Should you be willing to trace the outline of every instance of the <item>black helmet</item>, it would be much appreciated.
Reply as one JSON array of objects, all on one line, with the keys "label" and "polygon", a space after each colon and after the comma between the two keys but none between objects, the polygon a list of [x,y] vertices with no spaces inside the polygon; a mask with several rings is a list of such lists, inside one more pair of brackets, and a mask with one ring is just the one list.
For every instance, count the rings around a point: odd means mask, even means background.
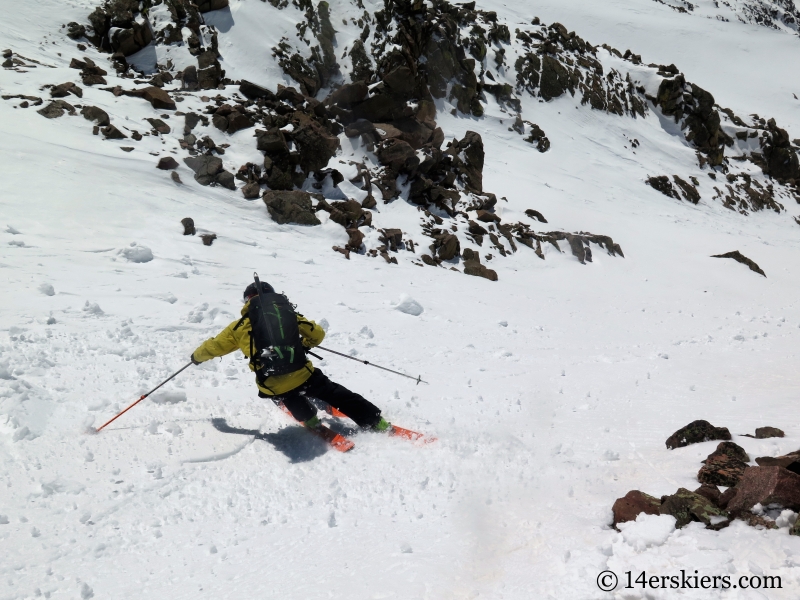
[{"label": "black helmet", "polygon": [[[243,296],[243,300],[246,301],[258,294],[257,288],[255,283],[250,283],[247,287],[244,292]],[[274,287],[265,282],[261,282],[261,293],[275,293]]]}]

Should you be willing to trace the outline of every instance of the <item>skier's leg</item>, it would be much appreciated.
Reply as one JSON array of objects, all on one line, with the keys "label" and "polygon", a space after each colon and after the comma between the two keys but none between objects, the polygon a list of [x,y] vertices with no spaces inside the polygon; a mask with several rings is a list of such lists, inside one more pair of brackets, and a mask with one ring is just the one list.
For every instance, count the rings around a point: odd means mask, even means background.
[{"label": "skier's leg", "polygon": [[277,404],[282,402],[296,420],[306,423],[316,416],[317,410],[309,401],[305,394],[304,385],[300,387],[280,395],[270,396],[259,392],[259,397],[264,397],[269,398]]},{"label": "skier's leg", "polygon": [[358,394],[351,391],[339,384],[333,382],[324,375],[319,368],[315,368],[314,372],[307,382],[304,390],[308,395],[319,399],[329,404],[342,412],[362,427],[375,427],[381,420],[381,413],[380,409]]}]

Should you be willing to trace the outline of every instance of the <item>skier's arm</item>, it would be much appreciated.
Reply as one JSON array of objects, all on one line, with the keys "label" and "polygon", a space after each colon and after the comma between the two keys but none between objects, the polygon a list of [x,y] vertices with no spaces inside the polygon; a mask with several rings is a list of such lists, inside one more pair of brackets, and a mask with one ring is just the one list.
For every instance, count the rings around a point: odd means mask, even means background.
[{"label": "skier's arm", "polygon": [[307,348],[312,348],[321,344],[325,336],[325,332],[322,327],[313,321],[308,320],[301,315],[297,315],[299,331],[302,339],[303,345]]},{"label": "skier's arm", "polygon": [[234,322],[227,327],[218,335],[203,342],[192,354],[192,358],[197,362],[204,362],[213,358],[222,356],[230,353],[240,348],[233,334],[233,327],[239,322]]}]

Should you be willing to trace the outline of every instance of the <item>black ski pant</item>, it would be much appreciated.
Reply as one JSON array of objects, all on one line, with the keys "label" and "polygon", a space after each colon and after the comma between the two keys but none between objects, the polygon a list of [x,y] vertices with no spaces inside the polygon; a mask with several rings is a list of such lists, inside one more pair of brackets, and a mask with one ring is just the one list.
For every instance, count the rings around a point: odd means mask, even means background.
[{"label": "black ski pant", "polygon": [[302,385],[281,395],[269,396],[259,391],[259,397],[271,398],[276,403],[282,402],[297,421],[305,422],[317,414],[317,409],[310,403],[309,398],[315,398],[326,403],[342,412],[362,427],[370,427],[376,425],[381,419],[381,410],[360,395],[332,381],[316,367],[310,378]]}]

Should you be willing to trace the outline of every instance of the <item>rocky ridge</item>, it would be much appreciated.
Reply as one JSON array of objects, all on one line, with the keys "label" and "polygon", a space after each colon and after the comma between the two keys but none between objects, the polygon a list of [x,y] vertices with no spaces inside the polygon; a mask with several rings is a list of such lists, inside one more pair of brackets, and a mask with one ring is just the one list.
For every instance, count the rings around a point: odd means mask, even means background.
[{"label": "rocky ridge", "polygon": [[[405,250],[414,264],[446,267],[496,280],[497,274],[480,262],[515,253],[523,244],[544,260],[543,244],[561,252],[560,241],[580,263],[592,262],[592,246],[623,257],[621,247],[609,237],[583,232],[535,231],[529,222],[504,222],[496,210],[501,199],[483,187],[484,149],[478,132],[447,141],[436,121],[438,107],[446,101],[453,113],[479,119],[490,96],[511,119],[511,127],[539,152],[547,152],[553,142],[539,126],[522,116],[523,95],[547,102],[570,94],[588,109],[626,118],[644,118],[653,110],[673,119],[698,157],[698,170],[713,180],[714,198],[741,214],[766,209],[783,212],[782,199],[796,199],[800,171],[796,146],[775,122],[752,115],[748,122],[716,104],[712,95],[686,80],[675,66],[644,65],[640,56],[605,46],[594,46],[559,24],[544,25],[536,17],[529,27],[511,29],[493,13],[477,9],[474,2],[456,5],[445,2],[387,2],[383,9],[343,24],[361,29],[357,41],[338,58],[333,50],[336,40],[335,19],[327,2],[269,0],[275,10],[298,10],[297,36],[283,38],[271,55],[297,87],[277,86],[277,92],[257,82],[225,80],[216,28],[205,23],[203,13],[227,9],[227,0],[193,3],[186,0],[110,0],[95,8],[85,22],[65,25],[66,35],[85,49],[87,43],[108,54],[117,84],[101,88],[115,95],[144,99],[157,111],[173,111],[184,119],[183,129],[166,124],[164,115],[147,119],[149,131],[123,131],[112,124],[107,113],[96,107],[74,106],[61,98],[81,97],[82,89],[73,81],[51,86],[49,103],[38,112],[49,119],[81,113],[105,139],[140,139],[145,135],[177,135],[197,184],[239,189],[247,200],[262,196],[272,218],[281,223],[317,224],[320,210],[345,229],[347,244],[333,248],[349,259],[351,252],[380,257],[391,263]],[[406,201],[420,209],[417,233],[372,225],[379,202]],[[226,169],[221,158],[229,144],[213,141],[250,129],[264,160]],[[703,199],[698,176],[655,175],[646,182],[667,196],[697,204]],[[150,44],[180,49],[195,62],[178,70],[170,60],[146,73],[138,68],[134,55]],[[351,161],[348,182],[362,193],[350,197],[338,187],[345,179],[341,168],[332,166],[345,138],[360,147],[363,159]],[[71,58],[83,86],[107,86],[108,71],[86,56]],[[179,111],[177,103],[187,100],[204,103],[201,110]],[[303,202],[276,200],[279,191],[294,192]],[[26,65],[7,50],[7,69]],[[44,104],[40,96],[25,96],[24,103]],[[743,161],[761,170],[761,174],[736,166]],[[544,216],[530,208],[531,219],[542,223]],[[417,234],[431,238],[425,245],[413,239]]]}]

